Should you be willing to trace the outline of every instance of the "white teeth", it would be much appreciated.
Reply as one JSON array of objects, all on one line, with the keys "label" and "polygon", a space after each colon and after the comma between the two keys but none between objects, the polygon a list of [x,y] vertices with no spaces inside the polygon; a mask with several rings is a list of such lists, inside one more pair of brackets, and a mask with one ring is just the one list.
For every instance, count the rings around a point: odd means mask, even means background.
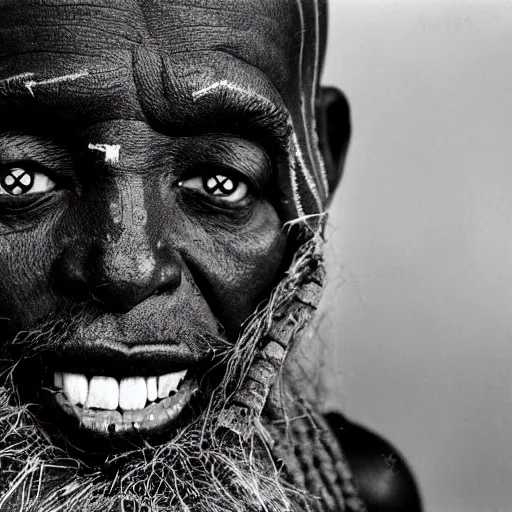
[{"label": "white teeth", "polygon": [[73,405],[82,405],[86,408],[90,408],[114,411],[119,408],[124,411],[135,411],[144,409],[146,402],[154,402],[158,399],[165,399],[172,393],[177,391],[180,384],[185,378],[187,370],[171,373],[158,377],[154,376],[148,377],[134,377],[124,378],[119,381],[112,377],[100,376],[93,376],[89,381],[85,375],[79,374],[54,372],[54,388],[62,389],[68,400]]},{"label": "white teeth", "polygon": [[86,403],[88,392],[88,382],[86,377],[82,374],[63,373],[63,389],[69,401],[73,405],[79,404],[83,405]]},{"label": "white teeth", "polygon": [[154,402],[157,398],[158,397],[157,390],[157,377],[148,377],[147,380],[147,400],[150,402]]},{"label": "white teeth", "polygon": [[158,398],[162,399],[167,398],[172,391],[177,391],[179,383],[184,379],[187,372],[185,369],[184,371],[167,374],[159,377],[158,380]]},{"label": "white teeth", "polygon": [[63,376],[61,372],[55,372],[54,375],[54,387],[58,389],[62,389],[63,385]]},{"label": "white teeth", "polygon": [[125,378],[120,381],[119,404],[120,408],[124,410],[133,410],[142,409],[145,407],[147,396],[147,392],[146,379],[142,377],[131,377],[129,378]]},{"label": "white teeth", "polygon": [[119,404],[119,385],[116,379],[112,377],[98,376],[91,377],[89,384],[89,391],[86,404],[86,408],[94,408],[110,410],[116,410]]}]

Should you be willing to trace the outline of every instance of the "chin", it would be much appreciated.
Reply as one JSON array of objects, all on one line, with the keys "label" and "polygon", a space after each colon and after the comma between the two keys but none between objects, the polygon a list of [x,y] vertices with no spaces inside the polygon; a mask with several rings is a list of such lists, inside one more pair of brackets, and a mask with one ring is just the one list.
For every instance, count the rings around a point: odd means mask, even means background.
[{"label": "chin", "polygon": [[[151,445],[156,446],[170,441],[198,420],[209,406],[215,389],[222,380],[225,370],[220,361],[212,358],[209,350],[193,352],[184,347],[194,345],[189,340],[182,346],[177,344],[143,345],[128,350],[110,342],[97,345],[93,351],[71,339],[52,339],[46,344],[40,344],[36,353],[31,352],[26,343],[22,354],[16,357],[17,363],[10,369],[5,371],[4,387],[12,393],[11,402],[25,408],[34,422],[55,446],[80,459],[103,459],[111,454]],[[218,339],[226,347],[228,342]],[[196,336],[198,341],[205,336]]]},{"label": "chin", "polygon": [[276,470],[262,440],[254,439],[247,447],[227,437],[218,436],[216,418],[224,403],[226,390],[221,384],[226,370],[217,362],[157,375],[102,375],[59,371],[43,362],[48,356],[41,356],[18,364],[0,393],[0,458],[6,470],[0,476],[0,510],[51,512],[69,510],[80,512],[113,512],[144,510],[155,512],[186,510],[193,512],[237,510],[260,510],[263,502],[270,511],[279,503],[281,509],[289,509],[290,497],[276,476]]}]

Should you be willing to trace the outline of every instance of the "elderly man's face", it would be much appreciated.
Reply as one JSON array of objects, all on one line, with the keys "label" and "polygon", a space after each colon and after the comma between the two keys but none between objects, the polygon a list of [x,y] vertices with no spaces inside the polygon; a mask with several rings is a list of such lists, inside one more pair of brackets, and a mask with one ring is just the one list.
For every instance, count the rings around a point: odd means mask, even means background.
[{"label": "elderly man's face", "polygon": [[[50,388],[48,406],[90,431],[106,435],[161,429],[171,424],[185,406],[218,341],[235,342],[242,323],[275,283],[285,259],[286,238],[282,229],[286,200],[277,193],[280,173],[287,164],[285,142],[289,127],[286,112],[300,111],[303,100],[296,85],[295,52],[299,18],[295,2],[176,1],[94,0],[87,3],[13,0],[0,3],[0,123],[0,293],[1,341],[6,344],[21,332],[32,332],[28,339],[41,349],[39,363],[45,372],[37,387]],[[59,319],[79,318],[69,325]],[[17,379],[31,380],[26,373]]]}]

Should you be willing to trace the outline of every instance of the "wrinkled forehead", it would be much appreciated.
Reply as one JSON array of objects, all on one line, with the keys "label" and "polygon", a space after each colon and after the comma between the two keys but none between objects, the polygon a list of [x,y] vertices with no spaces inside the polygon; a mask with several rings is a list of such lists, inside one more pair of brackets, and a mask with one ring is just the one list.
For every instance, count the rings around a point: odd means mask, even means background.
[{"label": "wrinkled forehead", "polygon": [[140,107],[133,81],[150,84],[157,94],[162,87],[166,93],[173,95],[172,89],[180,89],[180,93],[196,91],[220,81],[250,85],[253,90],[274,100],[276,93],[292,106],[297,95],[301,70],[298,60],[303,42],[303,22],[308,13],[300,0],[117,0],[90,0],[83,2],[52,0],[0,0],[0,78],[33,73],[33,78],[52,79],[68,75],[87,74],[95,78],[71,85],[79,97],[81,84],[89,101],[97,83],[98,94],[112,107],[112,100],[104,85],[117,95],[117,107],[136,114]]},{"label": "wrinkled forehead", "polygon": [[281,188],[293,197],[293,215],[321,211],[329,191],[314,131],[316,86],[325,43],[325,0],[136,0],[0,0],[0,114],[5,119],[26,117],[33,123],[48,116],[62,118],[87,125],[115,119],[143,120],[172,135],[217,128],[207,123],[221,122],[224,129],[232,119],[232,126],[269,124],[276,134],[289,141],[289,128],[293,127],[293,159],[290,172]]}]

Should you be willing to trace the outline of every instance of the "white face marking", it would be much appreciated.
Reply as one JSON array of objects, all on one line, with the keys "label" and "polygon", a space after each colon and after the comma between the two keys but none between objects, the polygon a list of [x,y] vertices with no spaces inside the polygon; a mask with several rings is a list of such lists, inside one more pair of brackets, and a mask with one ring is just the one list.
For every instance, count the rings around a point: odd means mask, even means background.
[{"label": "white face marking", "polygon": [[319,150],[318,137],[316,126],[316,111],[315,104],[317,93],[318,78],[320,58],[320,16],[318,0],[314,0],[315,8],[315,54],[313,80],[313,92],[311,96],[311,111],[313,115],[314,130],[313,131],[314,142],[313,146],[318,156],[318,160],[320,168],[320,173],[322,185],[326,194],[329,195],[329,187],[324,160]]},{"label": "white face marking", "polygon": [[298,166],[302,173],[310,190],[311,191],[319,209],[319,211],[322,211],[322,203],[319,195],[318,190],[313,179],[306,166],[299,143],[297,137],[294,132],[292,135],[292,144],[294,145],[295,155]]},{"label": "white face marking", "polygon": [[[303,207],[299,192],[296,172],[298,167],[305,178],[306,182],[312,193],[318,206],[320,211],[323,209],[320,197],[319,198],[318,190],[306,166],[299,144],[297,137],[294,133],[290,142],[292,151],[290,151],[290,176],[293,196],[298,216],[303,217],[305,213]],[[235,91],[250,97],[257,98],[269,104],[274,105],[270,100],[257,93],[238,86],[225,80],[221,80],[192,93],[192,97],[194,101],[209,94],[216,89],[225,89]],[[299,12],[303,14],[302,6],[299,2]],[[302,78],[302,63],[299,72]],[[292,125],[290,118],[289,120],[290,125]],[[302,106],[304,102],[302,99]]]},{"label": "white face marking", "polygon": [[105,155],[105,162],[113,164],[118,163],[120,158],[120,151],[121,147],[120,145],[100,144],[89,144],[87,149],[103,152]]},{"label": "white face marking", "polygon": [[21,80],[26,78],[30,78],[34,76],[34,72],[26,72],[20,74],[11,76],[1,80],[0,79],[0,83],[6,83],[11,82],[17,80]]},{"label": "white face marking", "polygon": [[[299,83],[301,98],[301,109],[307,152],[311,159],[311,163],[313,167],[313,173],[315,170],[315,162],[319,165],[321,183],[325,193],[328,194],[328,184],[323,159],[318,148],[318,140],[313,145],[311,137],[316,138],[316,119],[315,112],[316,90],[318,75],[319,53],[319,8],[317,0],[314,0],[315,16],[315,52],[313,74],[312,79],[313,83],[310,98],[310,112],[313,131],[310,126],[311,123],[306,110],[306,103],[303,72],[306,25],[303,7],[302,0],[296,0],[297,7],[299,14],[301,25],[301,45],[299,55]],[[309,180],[305,174],[310,172],[308,168],[304,166],[303,173],[308,183],[308,185],[317,200],[315,192],[311,187]],[[319,204],[321,211],[323,207]]]},{"label": "white face marking", "polygon": [[221,80],[223,81],[216,82],[209,86],[201,89],[192,93],[192,97],[194,101],[200,98],[209,94],[213,91],[220,88],[235,91],[250,97],[257,98],[261,100],[270,105],[274,106],[273,102],[267,98],[253,91],[240,87],[233,83],[231,83],[226,80]]},{"label": "white face marking", "polygon": [[[52,78],[38,81],[34,80],[29,80],[25,82],[25,86],[29,91],[32,96],[34,96],[33,88],[36,86],[47,85],[68,81],[72,81],[89,75],[89,71],[85,70],[84,71]],[[33,76],[32,72],[29,76]]]}]

